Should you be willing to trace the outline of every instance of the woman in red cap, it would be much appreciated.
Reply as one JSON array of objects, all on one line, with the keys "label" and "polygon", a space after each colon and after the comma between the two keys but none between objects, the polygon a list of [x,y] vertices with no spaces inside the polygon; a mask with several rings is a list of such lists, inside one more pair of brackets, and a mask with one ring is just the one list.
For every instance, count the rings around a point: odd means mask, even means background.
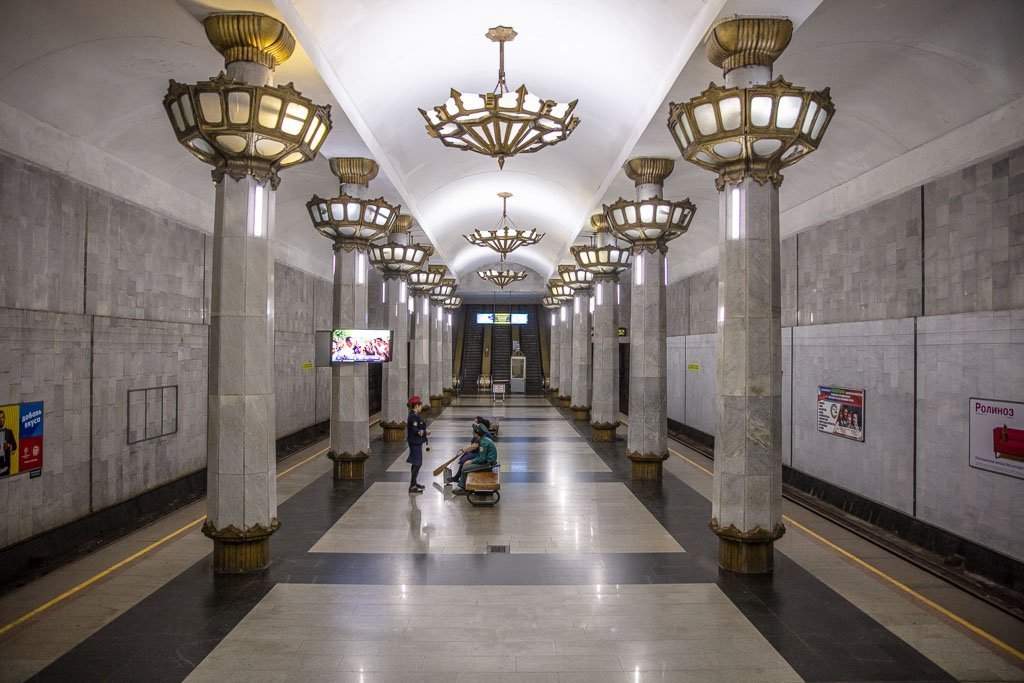
[{"label": "woman in red cap", "polygon": [[424,487],[418,483],[418,474],[422,464],[422,450],[423,444],[427,443],[430,431],[426,429],[426,422],[421,416],[422,403],[419,395],[414,395],[409,399],[408,404],[410,411],[407,421],[407,441],[409,448],[409,454],[406,461],[411,465],[411,477],[409,493],[420,493],[424,491]]}]

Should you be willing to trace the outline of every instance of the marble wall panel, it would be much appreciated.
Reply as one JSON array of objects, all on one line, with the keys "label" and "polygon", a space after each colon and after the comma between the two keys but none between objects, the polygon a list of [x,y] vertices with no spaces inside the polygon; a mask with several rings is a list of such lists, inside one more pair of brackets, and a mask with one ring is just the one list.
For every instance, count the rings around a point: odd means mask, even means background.
[{"label": "marble wall panel", "polygon": [[[276,420],[275,437],[281,438],[316,423],[317,396],[316,387],[317,372],[315,368],[306,369],[302,365],[314,362],[314,335],[308,332],[300,333],[276,330],[274,360]],[[329,405],[329,367],[328,370],[328,401]]]},{"label": "marble wall panel", "polygon": [[[792,467],[907,513],[913,512],[914,392],[914,319],[793,327]],[[865,390],[865,439],[863,443],[817,431],[817,391],[819,386],[835,386]]]},{"label": "marble wall panel", "polygon": [[782,386],[782,413],[783,417],[782,432],[782,461],[784,465],[792,466],[792,412],[793,366],[793,327],[782,327],[782,367],[783,371]]},{"label": "marble wall panel", "polygon": [[689,278],[685,278],[669,284],[667,288],[667,297],[666,301],[667,313],[666,327],[668,336],[682,336],[689,333]]},{"label": "marble wall panel", "polygon": [[1014,310],[927,317],[918,320],[918,381],[917,428],[918,514],[920,518],[1020,560],[1024,560],[1024,527],[1019,523],[1024,516],[1024,480],[969,467],[969,398],[974,397],[1024,402],[1024,310]]},{"label": "marble wall panel", "polygon": [[924,186],[924,267],[925,313],[929,315],[1024,308],[1024,146],[940,178]]},{"label": "marble wall panel", "polygon": [[792,326],[797,324],[797,303],[798,299],[797,284],[797,237],[795,235],[782,240],[780,244],[781,284],[781,325],[786,326]]},{"label": "marble wall panel", "polygon": [[[208,328],[203,325],[98,317],[94,319],[92,407],[93,510],[99,510],[201,469],[206,466]],[[177,384],[177,433],[128,445],[128,390]]]},{"label": "marble wall panel", "polygon": [[89,422],[90,320],[87,316],[0,308],[0,404],[44,401],[44,451],[42,476],[32,479],[26,473],[0,479],[0,548],[89,514]]},{"label": "marble wall panel", "polygon": [[87,188],[64,176],[9,155],[0,154],[0,307],[79,313],[83,313]]},{"label": "marble wall panel", "polygon": [[716,412],[715,407],[717,356],[716,333],[686,336],[686,353],[683,368],[685,375],[686,409],[684,423],[689,426],[711,435],[716,434]]},{"label": "marble wall panel", "polygon": [[903,318],[922,314],[921,283],[921,189],[913,189],[850,214],[821,224],[798,235],[799,325],[814,325],[859,321]]},{"label": "marble wall panel", "polygon": [[686,389],[685,385],[686,353],[686,344],[687,338],[683,336],[668,336],[667,341],[667,404],[666,409],[667,419],[686,424]]},{"label": "marble wall panel", "polygon": [[689,281],[689,334],[702,334],[715,333],[717,329],[718,283],[718,267],[695,274],[686,279]]},{"label": "marble wall panel", "polygon": [[313,330],[314,308],[314,285],[319,279],[309,273],[277,261],[275,265],[274,275],[275,319],[275,330],[279,332],[300,333],[308,333]]},{"label": "marble wall panel", "polygon": [[206,234],[140,206],[90,188],[88,193],[86,259],[86,313],[104,316],[199,324],[206,318],[205,286],[206,264]]}]

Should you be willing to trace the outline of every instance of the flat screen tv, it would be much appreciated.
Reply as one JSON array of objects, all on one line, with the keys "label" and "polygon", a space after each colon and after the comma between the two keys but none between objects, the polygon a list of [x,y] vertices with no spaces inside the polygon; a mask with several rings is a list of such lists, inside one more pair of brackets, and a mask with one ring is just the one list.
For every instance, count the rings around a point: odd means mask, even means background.
[{"label": "flat screen tv", "polygon": [[354,362],[390,362],[392,353],[392,330],[340,329],[336,329],[332,331],[331,344],[331,363]]}]

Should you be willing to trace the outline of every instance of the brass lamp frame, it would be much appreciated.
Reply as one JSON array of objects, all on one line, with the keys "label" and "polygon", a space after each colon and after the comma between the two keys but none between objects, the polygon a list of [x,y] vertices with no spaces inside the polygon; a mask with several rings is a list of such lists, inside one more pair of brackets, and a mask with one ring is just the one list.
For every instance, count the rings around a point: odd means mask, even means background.
[{"label": "brass lamp frame", "polygon": [[436,303],[442,303],[447,299],[453,295],[456,289],[456,280],[453,278],[443,278],[437,286],[430,290],[429,296],[430,300]]},{"label": "brass lamp frame", "polygon": [[463,297],[455,295],[453,295],[444,300],[442,303],[443,308],[450,310],[457,310],[462,306],[463,302]]},{"label": "brass lamp frame", "polygon": [[588,271],[576,265],[558,265],[558,272],[562,282],[576,293],[584,292],[590,289],[594,281],[594,273]]},{"label": "brass lamp frame", "polygon": [[563,282],[561,278],[554,278],[548,280],[547,288],[551,296],[558,301],[562,302],[571,300],[574,296],[571,288]]},{"label": "brass lamp frame", "polygon": [[506,255],[523,246],[531,246],[536,244],[545,236],[532,229],[520,229],[512,222],[507,213],[507,200],[512,197],[512,193],[506,192],[501,192],[496,195],[502,198],[503,206],[502,215],[493,229],[489,230],[476,229],[473,233],[463,236],[467,241],[476,246],[489,248],[498,253],[502,262],[506,260]]},{"label": "brass lamp frame", "polygon": [[428,292],[441,283],[447,272],[447,267],[443,265],[429,265],[426,270],[414,271],[408,274],[408,286],[414,290],[423,293]]},{"label": "brass lamp frame", "polygon": [[501,289],[503,289],[514,282],[525,279],[529,274],[525,271],[518,271],[509,269],[499,270],[494,268],[481,271],[477,271],[477,275],[483,279],[491,282],[496,285]]}]

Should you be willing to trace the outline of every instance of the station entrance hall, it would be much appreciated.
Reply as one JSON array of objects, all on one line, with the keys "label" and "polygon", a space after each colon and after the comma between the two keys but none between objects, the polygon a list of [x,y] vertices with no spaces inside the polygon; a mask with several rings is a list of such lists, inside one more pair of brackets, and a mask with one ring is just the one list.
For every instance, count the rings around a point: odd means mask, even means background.
[{"label": "station entrance hall", "polygon": [[1015,0],[753,0],[442,2],[343,0],[7,0],[0,8],[0,597],[0,681],[696,683],[1024,681],[1024,139],[1024,4]]}]

